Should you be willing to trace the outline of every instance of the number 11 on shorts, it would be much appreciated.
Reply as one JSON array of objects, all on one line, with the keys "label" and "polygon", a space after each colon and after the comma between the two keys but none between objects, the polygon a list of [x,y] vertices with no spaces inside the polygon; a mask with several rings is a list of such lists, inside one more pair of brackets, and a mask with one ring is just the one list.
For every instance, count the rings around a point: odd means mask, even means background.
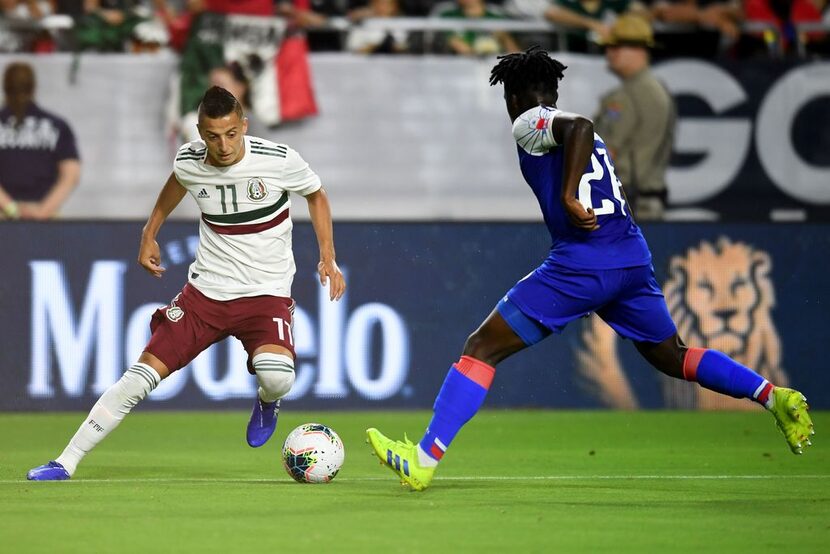
[{"label": "number 11 on shorts", "polygon": [[272,318],[277,325],[277,330],[279,339],[284,342],[287,334],[289,344],[293,346],[293,338],[292,334],[291,325],[282,318]]}]

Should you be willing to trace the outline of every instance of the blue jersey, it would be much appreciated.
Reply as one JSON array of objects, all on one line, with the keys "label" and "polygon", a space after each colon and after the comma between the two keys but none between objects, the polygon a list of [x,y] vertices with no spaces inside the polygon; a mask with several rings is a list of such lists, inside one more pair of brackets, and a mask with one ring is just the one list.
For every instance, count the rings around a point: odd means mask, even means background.
[{"label": "blue jersey", "polygon": [[552,123],[559,110],[539,105],[525,112],[514,121],[513,132],[517,145],[522,174],[537,198],[552,240],[549,261],[574,269],[610,269],[641,266],[651,264],[651,255],[641,231],[632,219],[607,149],[601,137],[595,133],[593,152],[579,184],[577,198],[585,208],[592,208],[597,217],[598,229],[594,231],[581,230],[571,224],[560,200],[563,183],[564,148],[556,144],[552,131]]}]

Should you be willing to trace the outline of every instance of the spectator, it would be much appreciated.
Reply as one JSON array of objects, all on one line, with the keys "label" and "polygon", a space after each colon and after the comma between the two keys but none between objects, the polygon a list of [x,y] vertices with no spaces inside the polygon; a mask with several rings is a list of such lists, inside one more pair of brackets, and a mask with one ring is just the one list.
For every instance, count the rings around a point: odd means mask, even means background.
[{"label": "spectator", "polygon": [[48,1],[44,0],[0,0],[0,8],[2,11],[2,17],[10,19],[25,20],[38,20],[52,12],[52,8]]},{"label": "spectator", "polygon": [[54,217],[77,184],[80,173],[80,163],[73,133],[64,120],[39,108],[34,102],[35,84],[35,75],[30,65],[23,63],[13,63],[6,67],[3,78],[5,97],[5,106],[0,112],[0,212],[4,218],[14,219],[46,220]]},{"label": "spectator", "polygon": [[[342,36],[339,30],[332,28],[328,28],[329,18],[333,16],[343,16],[346,12],[346,8],[343,2],[331,0],[277,0],[276,7],[276,14],[283,17],[288,21],[290,33],[296,36],[302,35],[302,39],[311,51],[338,51],[342,49]],[[304,29],[315,29],[307,37],[304,33]]]},{"label": "spectator", "polygon": [[567,28],[566,37],[566,47],[568,51],[579,52],[588,52],[594,49],[594,44],[605,39],[609,35],[611,22],[618,16],[628,11],[640,13],[645,11],[643,5],[638,2],[630,0],[555,0],[554,4],[545,11],[544,15],[547,20]]},{"label": "spectator", "polygon": [[[520,49],[517,43],[509,33],[500,31],[491,32],[469,31],[464,31],[450,34],[446,39],[447,45],[451,52],[461,55],[491,55],[508,52],[516,52]],[[493,6],[486,4],[484,0],[456,0],[456,6],[440,12],[438,16],[444,18],[467,19],[507,19],[504,15]]]},{"label": "spectator", "polygon": [[709,57],[713,57],[736,43],[741,35],[741,27],[744,17],[740,0],[657,0],[650,10],[654,20],[675,27],[671,32],[660,36],[660,41],[665,44],[670,55]]},{"label": "spectator", "polygon": [[764,43],[777,41],[777,46],[781,52],[791,54],[796,53],[799,43],[803,44],[806,51],[811,51],[817,53],[826,53],[827,47],[827,32],[814,32],[806,33],[798,31],[797,26],[801,23],[817,23],[822,21],[822,14],[823,2],[819,0],[745,0],[746,19],[754,21],[761,21],[772,24],[777,30],[773,35],[762,36],[752,35],[748,40],[750,44],[754,43],[758,47]]},{"label": "spectator", "polygon": [[126,52],[132,39],[135,27],[144,20],[135,9],[139,0],[85,0],[83,4],[83,14],[76,19],[75,32],[75,41],[77,50],[90,50],[104,52]]},{"label": "spectator", "polygon": [[[542,22],[546,21],[546,13],[551,7],[552,0],[504,0],[502,6],[509,17],[520,20]],[[548,30],[542,31],[526,32],[522,33],[522,39],[527,44],[537,44],[543,49],[549,51],[557,50],[564,46],[559,39],[558,33],[552,33]]]},{"label": "spectator", "polygon": [[170,38],[169,45],[178,52],[183,51],[194,19],[207,8],[205,0],[186,0],[181,7],[177,8],[172,6],[165,0],[153,0],[153,6],[157,17],[165,24]]},{"label": "spectator", "polygon": [[49,52],[54,50],[53,42],[49,33],[43,29],[39,22],[51,13],[51,6],[46,0],[0,0],[0,52]]},{"label": "spectator", "polygon": [[349,12],[349,19],[356,25],[351,28],[346,39],[346,49],[351,52],[384,54],[406,52],[408,48],[408,33],[403,30],[391,30],[363,28],[358,24],[367,18],[388,18],[400,16],[400,8],[398,0],[371,0],[368,6]]},{"label": "spectator", "polygon": [[602,98],[598,114],[594,118],[596,131],[604,140],[614,161],[617,176],[626,188],[626,195],[637,220],[662,220],[667,195],[665,177],[673,142],[676,111],[673,99],[663,84],[655,78],[650,69],[649,49],[654,46],[653,33],[648,21],[638,15],[626,14],[617,19],[604,43],[608,68],[622,80],[621,85]]}]

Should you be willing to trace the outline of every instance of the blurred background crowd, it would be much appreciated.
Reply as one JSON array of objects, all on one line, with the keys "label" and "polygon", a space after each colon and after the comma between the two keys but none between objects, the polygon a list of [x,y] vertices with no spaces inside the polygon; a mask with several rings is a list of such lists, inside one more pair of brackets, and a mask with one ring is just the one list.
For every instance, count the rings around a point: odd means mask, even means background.
[{"label": "blurred background crowd", "polygon": [[490,0],[276,0],[62,0],[0,0],[0,52],[96,51],[101,52],[138,52],[167,48],[182,52],[200,29],[204,13],[281,16],[286,19],[290,32],[306,32],[311,51],[350,51],[370,54],[435,53],[454,55],[486,55],[520,49],[534,42],[552,51],[597,52],[617,15],[634,12],[652,23],[660,47],[654,57],[683,56],[746,58],[762,56],[821,56],[827,54],[830,17],[827,0]]},{"label": "blurred background crowd", "polygon": [[[495,56],[539,44],[569,65],[560,107],[589,116],[605,141],[638,220],[830,220],[829,88],[830,12],[826,0],[195,0],[0,0],[0,69],[3,75],[4,105],[0,114],[0,219],[140,218],[150,205],[178,144],[198,138],[195,112],[205,89],[219,84],[241,100],[249,120],[249,134],[290,144],[307,154],[330,180],[340,210],[347,218],[527,220],[537,213],[529,199],[510,186],[517,178],[514,148],[504,130],[503,98],[485,84]],[[183,207],[181,217],[196,215]]]}]

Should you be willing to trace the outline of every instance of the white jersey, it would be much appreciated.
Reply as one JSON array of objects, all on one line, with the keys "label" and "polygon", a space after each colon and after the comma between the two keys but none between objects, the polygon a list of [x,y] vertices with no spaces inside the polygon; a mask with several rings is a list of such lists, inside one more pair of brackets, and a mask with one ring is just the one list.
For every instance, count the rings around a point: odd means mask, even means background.
[{"label": "white jersey", "polygon": [[240,161],[230,166],[218,167],[205,163],[207,151],[204,141],[198,140],[186,144],[179,149],[174,164],[174,173],[178,181],[195,199],[202,214],[200,225],[200,239],[195,260],[189,268],[188,282],[210,298],[223,301],[244,297],[268,295],[289,297],[295,269],[292,247],[292,223],[289,214],[291,192],[306,196],[322,188],[320,180],[298,153],[288,146],[249,136],[244,136],[245,154]]}]

